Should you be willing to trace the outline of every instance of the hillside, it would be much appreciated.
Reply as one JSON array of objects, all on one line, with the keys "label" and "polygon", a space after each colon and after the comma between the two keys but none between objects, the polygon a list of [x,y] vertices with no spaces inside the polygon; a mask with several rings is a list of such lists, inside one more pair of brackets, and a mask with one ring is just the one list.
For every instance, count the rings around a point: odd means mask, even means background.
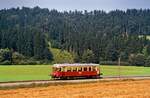
[{"label": "hillside", "polygon": [[146,53],[146,59],[150,54],[150,41],[147,39],[142,38],[142,39],[137,36],[142,35],[150,35],[150,9],[129,9],[125,11],[117,10],[106,13],[105,11],[95,10],[90,12],[86,11],[79,11],[59,12],[55,10],[42,9],[38,7],[30,8],[24,7],[22,8],[18,8],[6,9],[0,10],[0,48],[4,49],[7,48],[14,52],[18,52],[22,55],[39,60],[45,60],[53,61],[53,57],[50,49],[49,52],[49,46],[48,42],[51,42],[51,47],[60,49],[68,51],[74,54],[75,58],[75,62],[91,62],[98,63],[101,61],[117,61],[120,56],[122,61],[129,62],[131,55],[135,55],[140,54],[145,55],[142,50],[147,46]]}]

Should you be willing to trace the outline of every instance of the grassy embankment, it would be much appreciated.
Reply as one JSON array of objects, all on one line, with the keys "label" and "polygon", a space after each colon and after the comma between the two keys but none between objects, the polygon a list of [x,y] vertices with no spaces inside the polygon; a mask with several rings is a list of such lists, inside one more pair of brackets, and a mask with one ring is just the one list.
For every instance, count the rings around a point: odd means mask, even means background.
[{"label": "grassy embankment", "polygon": [[[0,66],[0,82],[12,81],[16,81],[31,80],[45,80],[50,79],[50,76],[49,75],[51,71],[51,66],[45,65],[18,65],[16,66]],[[114,76],[119,74],[118,70],[120,69],[120,74],[123,75],[150,75],[150,68],[148,67],[141,67],[125,66],[121,66],[119,69],[118,66],[101,66],[101,70],[103,74],[103,76]]]}]

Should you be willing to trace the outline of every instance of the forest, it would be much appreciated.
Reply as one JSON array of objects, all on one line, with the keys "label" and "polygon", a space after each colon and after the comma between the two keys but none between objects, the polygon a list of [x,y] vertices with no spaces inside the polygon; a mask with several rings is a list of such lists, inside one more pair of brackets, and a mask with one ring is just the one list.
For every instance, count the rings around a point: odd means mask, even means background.
[{"label": "forest", "polygon": [[[127,9],[126,11],[118,10],[107,12],[100,10],[86,11],[88,10],[80,11],[75,10],[73,11],[65,11],[61,12],[54,9],[50,10],[46,8],[42,8],[38,7],[31,8],[25,7],[19,8],[4,9],[0,10],[0,64],[27,64],[52,63],[54,60],[54,56],[53,49],[59,49],[60,52],[67,51],[69,54],[69,59],[72,58],[71,63],[75,62],[78,63],[92,63],[109,64],[113,64],[117,63],[118,59],[120,58],[122,64],[125,65],[146,66],[150,66],[150,41],[149,37],[150,33],[150,9]],[[66,60],[62,63],[70,63],[70,61]]]}]

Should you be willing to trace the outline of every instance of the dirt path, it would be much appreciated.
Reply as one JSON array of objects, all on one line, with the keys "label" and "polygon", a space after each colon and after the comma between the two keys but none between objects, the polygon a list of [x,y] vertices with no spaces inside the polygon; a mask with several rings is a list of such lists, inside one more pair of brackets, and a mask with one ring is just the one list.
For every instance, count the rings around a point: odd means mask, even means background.
[{"label": "dirt path", "polygon": [[20,89],[6,90],[0,90],[0,98],[150,98],[150,80],[140,80],[134,81],[128,80],[130,81],[121,81],[105,82],[89,83],[83,84],[65,85],[61,85],[45,87],[31,88]]}]

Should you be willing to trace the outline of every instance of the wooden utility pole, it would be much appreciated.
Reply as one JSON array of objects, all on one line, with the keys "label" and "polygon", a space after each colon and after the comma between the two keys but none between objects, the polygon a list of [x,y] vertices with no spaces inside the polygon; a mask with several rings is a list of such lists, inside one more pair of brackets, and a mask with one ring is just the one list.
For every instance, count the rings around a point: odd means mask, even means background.
[{"label": "wooden utility pole", "polygon": [[120,63],[121,57],[119,57],[118,60],[118,76],[120,80],[121,76],[121,69],[120,66],[121,68]]}]

